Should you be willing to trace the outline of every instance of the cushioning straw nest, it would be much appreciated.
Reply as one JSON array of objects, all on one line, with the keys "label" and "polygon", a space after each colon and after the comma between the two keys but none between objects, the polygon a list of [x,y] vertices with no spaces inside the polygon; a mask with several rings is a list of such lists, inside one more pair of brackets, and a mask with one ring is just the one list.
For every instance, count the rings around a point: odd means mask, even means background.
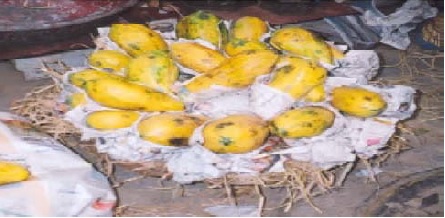
[{"label": "cushioning straw nest", "polygon": [[[111,160],[106,154],[101,154],[97,152],[94,141],[89,141],[85,142],[80,140],[81,132],[70,123],[63,119],[63,113],[69,109],[67,105],[57,102],[61,91],[59,84],[63,73],[59,73],[44,66],[44,71],[50,74],[56,84],[36,88],[30,92],[22,99],[14,102],[10,110],[14,113],[30,120],[36,127],[77,151],[86,159],[90,162],[96,165],[98,169],[108,176],[114,187],[117,187],[126,182],[146,177],[156,177],[167,181],[171,176],[164,163],[159,161],[143,162],[127,162]],[[311,201],[311,197],[325,193],[332,188],[341,186],[355,163],[348,163],[330,170],[323,170],[309,163],[294,160],[285,162],[284,166],[285,172],[276,173],[268,172],[255,176],[243,174],[230,173],[222,178],[212,179],[208,179],[204,181],[208,188],[221,188],[226,190],[229,197],[233,196],[232,187],[249,186],[253,186],[258,190],[261,188],[287,188],[287,195],[282,206],[286,212],[291,208],[294,203],[300,200],[306,200],[316,210],[322,212]],[[389,147],[384,154],[372,160],[362,160],[371,172],[372,166],[372,161],[379,163],[383,161],[389,156],[394,153],[398,153],[404,146],[403,140],[399,136],[395,135],[390,140]],[[138,173],[141,176],[124,181],[117,181],[113,175],[113,170],[115,165],[121,166],[127,169]],[[261,196],[260,191],[257,192],[264,201],[265,196]],[[372,173],[370,173],[372,179],[374,178]]]}]

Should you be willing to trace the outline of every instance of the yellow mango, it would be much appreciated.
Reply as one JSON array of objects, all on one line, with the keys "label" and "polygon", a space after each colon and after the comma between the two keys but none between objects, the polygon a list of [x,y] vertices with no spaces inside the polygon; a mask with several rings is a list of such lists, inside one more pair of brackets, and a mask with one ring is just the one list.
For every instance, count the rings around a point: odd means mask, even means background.
[{"label": "yellow mango", "polygon": [[181,19],[179,19],[175,27],[175,30],[176,38],[184,38],[188,37],[188,27],[187,29],[188,24],[187,20]]},{"label": "yellow mango", "polygon": [[193,69],[195,71],[199,73],[204,73],[218,66],[226,59],[220,52],[216,51],[194,42],[176,42],[171,45],[171,53],[174,60],[183,66],[187,68]]},{"label": "yellow mango", "polygon": [[65,103],[69,105],[71,109],[72,108],[76,108],[75,107],[87,104],[87,102],[86,95],[84,93],[80,92],[76,93],[71,94],[68,98],[67,98]]},{"label": "yellow mango", "polygon": [[131,60],[128,66],[127,79],[132,82],[143,85],[155,90],[168,93],[171,92],[171,87],[176,80],[178,79],[179,75],[179,71],[177,67],[169,55],[167,51],[152,50]]},{"label": "yellow mango", "polygon": [[88,82],[85,87],[86,92],[91,99],[104,106],[118,109],[129,110],[152,111],[179,111],[184,110],[184,104],[180,101],[167,94],[154,91],[144,86],[117,79],[108,78],[106,79],[101,79]]},{"label": "yellow mango", "polygon": [[152,50],[168,50],[168,46],[160,34],[145,25],[141,24],[112,24],[110,30],[109,34],[109,38],[117,44],[121,48],[126,51],[130,55],[135,57],[145,53]]},{"label": "yellow mango", "polygon": [[106,110],[96,111],[89,113],[86,117],[86,123],[88,127],[94,128],[100,130],[110,130],[130,127],[140,116],[138,112],[134,111],[126,111]]},{"label": "yellow mango", "polygon": [[243,52],[251,50],[264,50],[268,49],[266,44],[262,42],[258,41],[248,41],[241,39],[231,39],[225,46],[225,52],[230,56],[234,56]]},{"label": "yellow mango", "polygon": [[78,87],[83,88],[86,84],[89,81],[106,78],[123,79],[123,77],[105,72],[92,69],[87,69],[74,73],[70,74],[68,79],[70,83]]},{"label": "yellow mango", "polygon": [[334,46],[330,45],[332,56],[334,60],[338,60],[344,58],[345,56],[345,54],[343,53],[344,52],[338,49]]},{"label": "yellow mango", "polygon": [[265,141],[269,134],[267,122],[254,115],[243,114],[241,115],[230,115],[226,117],[212,121],[206,124],[202,132],[204,139],[204,146],[208,149],[216,153],[231,153],[238,154],[250,152],[260,147]]},{"label": "yellow mango", "polygon": [[138,130],[140,137],[144,140],[148,141],[162,145],[169,146],[184,146],[188,145],[189,137],[193,134],[194,130],[204,122],[205,118],[192,115],[185,114],[179,113],[161,113],[163,114],[154,115],[147,118],[141,121],[138,125]]},{"label": "yellow mango", "polygon": [[315,37],[312,32],[309,31],[300,27],[284,27],[280,29],[279,29],[272,34],[274,41],[279,42],[298,41],[310,41],[314,39]]},{"label": "yellow mango", "polygon": [[275,135],[286,138],[293,138],[310,137],[319,135],[324,132],[327,128],[331,127],[333,123],[335,118],[335,114],[331,111],[322,107],[312,106],[308,106],[287,111],[277,116],[271,120],[270,125],[270,131]]},{"label": "yellow mango", "polygon": [[316,86],[303,97],[303,100],[307,102],[320,102],[325,100],[325,91],[324,84],[322,84]]},{"label": "yellow mango", "polygon": [[118,74],[126,69],[128,65],[130,59],[131,58],[126,55],[118,51],[114,50],[97,50],[90,54],[88,61],[89,65],[91,66],[110,73],[118,73]]},{"label": "yellow mango", "polygon": [[358,87],[344,86],[340,86],[342,87],[337,87],[332,90],[332,105],[341,111],[353,116],[362,117],[370,117],[375,116],[382,112],[386,108],[387,104],[386,102],[380,94]]},{"label": "yellow mango", "polygon": [[242,39],[246,41],[259,41],[262,36],[266,33],[268,32],[268,26],[266,22],[265,22],[261,19],[257,17],[249,16],[243,16],[235,21],[231,28],[230,37],[232,39]]},{"label": "yellow mango", "polygon": [[[213,75],[206,74],[202,74],[193,78],[186,83],[184,87],[185,87],[188,92],[192,92],[192,93],[196,92],[200,92],[211,87],[211,86],[216,84],[217,83],[214,78],[213,80]],[[224,83],[220,85],[223,85],[227,83],[220,82],[222,83]]]},{"label": "yellow mango", "polygon": [[202,11],[198,11],[184,17],[178,21],[176,28],[176,35],[178,38],[193,39],[201,39],[207,41],[211,43],[216,47],[220,48],[224,45],[227,40],[228,32],[226,27],[220,18],[210,13]]},{"label": "yellow mango", "polygon": [[299,99],[303,98],[316,86],[324,84],[327,74],[326,70],[323,68],[306,60],[296,57],[288,56],[284,56],[280,58],[277,64],[277,69],[274,70],[273,75],[269,84],[268,85],[283,92],[290,94],[294,99]]},{"label": "yellow mango", "polygon": [[270,50],[255,50],[244,52],[229,58],[220,65],[204,74],[197,76],[184,86],[190,92],[199,92],[209,88],[213,85],[219,85],[228,87],[239,88],[247,87],[253,83],[258,76],[270,73],[275,64],[279,56]]},{"label": "yellow mango", "polygon": [[30,176],[30,172],[24,167],[18,164],[13,163],[4,161],[0,161],[0,185],[1,185],[18,182],[27,180]]},{"label": "yellow mango", "polygon": [[318,38],[310,32],[304,29],[297,27],[287,27],[280,29],[273,33],[270,40],[270,44],[277,49],[286,51],[292,54],[309,59],[316,62],[321,62],[331,64],[333,63],[333,58],[331,46],[322,40]]}]

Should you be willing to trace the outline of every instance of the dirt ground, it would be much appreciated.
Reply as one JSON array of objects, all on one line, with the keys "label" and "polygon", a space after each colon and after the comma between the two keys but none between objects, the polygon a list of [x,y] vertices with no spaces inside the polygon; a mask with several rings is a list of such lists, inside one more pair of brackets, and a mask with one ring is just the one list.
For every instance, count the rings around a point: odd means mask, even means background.
[{"label": "dirt ground", "polygon": [[[444,216],[443,187],[444,147],[443,112],[443,53],[437,54],[422,51],[414,46],[407,52],[398,51],[385,46],[380,46],[377,50],[381,58],[382,69],[378,80],[382,83],[411,85],[419,90],[419,110],[415,117],[403,123],[405,127],[402,136],[406,143],[406,150],[397,155],[392,156],[378,167],[377,181],[372,181],[362,173],[366,167],[359,162],[349,174],[343,186],[322,195],[313,198],[313,204],[323,212],[321,214],[306,202],[302,201],[297,203],[288,213],[284,213],[282,208],[273,209],[279,206],[286,194],[286,189],[264,189],[262,194],[266,197],[266,206],[263,212],[264,216]],[[159,179],[145,178],[126,183],[116,189],[119,197],[118,215],[131,216],[209,216],[203,209],[210,206],[231,204],[224,189],[207,189],[204,184],[188,185],[182,188],[169,181],[161,183]],[[30,82],[25,82],[21,73],[15,71],[12,65],[8,62],[0,62],[0,111],[7,111],[12,100],[20,98],[34,87],[39,85],[51,83],[50,79]],[[258,206],[258,196],[253,189],[240,190],[236,198],[238,205]],[[115,174],[117,178],[124,180],[138,175],[127,170],[118,168]],[[436,56],[434,66],[430,65]]]}]

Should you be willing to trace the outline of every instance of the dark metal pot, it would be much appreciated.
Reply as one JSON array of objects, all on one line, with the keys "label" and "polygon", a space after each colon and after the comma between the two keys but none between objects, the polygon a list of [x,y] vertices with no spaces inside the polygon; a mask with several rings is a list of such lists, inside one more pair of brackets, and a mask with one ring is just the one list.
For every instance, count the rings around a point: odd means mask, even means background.
[{"label": "dark metal pot", "polygon": [[[32,56],[46,53],[50,50],[57,50],[57,45],[66,45],[71,40],[95,32],[97,27],[105,25],[115,19],[117,14],[122,11],[137,4],[139,0],[27,0],[4,0],[0,2],[0,59],[9,59],[26,56]],[[32,46],[34,50],[29,50],[25,56],[23,53]]]}]

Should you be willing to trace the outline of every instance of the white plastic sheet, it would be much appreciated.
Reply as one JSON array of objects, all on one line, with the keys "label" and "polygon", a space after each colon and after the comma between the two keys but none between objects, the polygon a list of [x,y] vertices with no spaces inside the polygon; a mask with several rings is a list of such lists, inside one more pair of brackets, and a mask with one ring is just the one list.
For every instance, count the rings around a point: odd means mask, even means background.
[{"label": "white plastic sheet", "polygon": [[26,166],[31,173],[31,177],[26,181],[8,184],[0,186],[0,216],[38,216],[42,217],[47,216],[65,217],[82,216],[111,216],[113,208],[116,204],[116,197],[108,182],[107,178],[95,170],[92,165],[52,138],[36,131],[27,121],[7,113],[0,112],[0,160],[13,162]]},{"label": "white plastic sheet", "polygon": [[[416,28],[417,24],[429,18],[436,16],[438,12],[438,9],[430,6],[427,1],[417,0],[408,0],[399,8],[393,13],[386,16],[382,13],[375,6],[370,10],[366,10],[362,18],[367,25],[377,28],[381,38],[381,42],[402,50],[407,49],[411,42],[409,35],[410,31]],[[375,1],[373,1],[374,5]]]}]

